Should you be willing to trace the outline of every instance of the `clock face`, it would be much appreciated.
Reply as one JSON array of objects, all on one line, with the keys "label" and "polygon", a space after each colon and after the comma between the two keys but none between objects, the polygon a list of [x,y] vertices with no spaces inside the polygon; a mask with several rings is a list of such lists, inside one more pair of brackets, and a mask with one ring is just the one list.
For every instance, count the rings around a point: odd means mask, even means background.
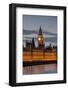
[{"label": "clock face", "polygon": [[43,39],[43,37],[38,37],[38,41],[42,41]]},{"label": "clock face", "polygon": [[39,36],[38,40],[41,41],[41,38]]}]

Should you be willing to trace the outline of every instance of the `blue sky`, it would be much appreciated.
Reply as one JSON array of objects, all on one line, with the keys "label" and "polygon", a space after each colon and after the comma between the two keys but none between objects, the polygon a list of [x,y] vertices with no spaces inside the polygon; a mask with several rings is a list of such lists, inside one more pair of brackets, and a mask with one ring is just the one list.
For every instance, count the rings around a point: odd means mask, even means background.
[{"label": "blue sky", "polygon": [[40,26],[41,26],[43,34],[45,46],[49,45],[51,42],[52,45],[56,45],[57,43],[57,16],[44,16],[30,15],[23,15],[23,28],[24,38],[24,42],[25,44],[26,40],[31,40],[32,38],[33,37],[34,37],[36,45],[37,47],[37,38],[36,40],[37,36],[37,35],[39,31]]}]

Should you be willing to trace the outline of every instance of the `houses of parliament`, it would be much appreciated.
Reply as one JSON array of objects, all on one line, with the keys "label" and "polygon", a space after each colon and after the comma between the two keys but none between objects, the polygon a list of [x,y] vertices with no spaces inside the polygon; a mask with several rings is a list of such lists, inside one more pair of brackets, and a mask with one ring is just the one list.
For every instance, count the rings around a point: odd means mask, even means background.
[{"label": "houses of parliament", "polygon": [[43,34],[42,31],[41,26],[37,35],[37,41],[38,45],[36,48],[34,38],[32,38],[32,39],[29,43],[27,40],[26,45],[26,47],[23,47],[23,61],[26,62],[47,62],[51,61],[49,62],[57,61],[57,47],[53,46],[55,47],[51,47],[51,43],[49,46],[45,47]]}]

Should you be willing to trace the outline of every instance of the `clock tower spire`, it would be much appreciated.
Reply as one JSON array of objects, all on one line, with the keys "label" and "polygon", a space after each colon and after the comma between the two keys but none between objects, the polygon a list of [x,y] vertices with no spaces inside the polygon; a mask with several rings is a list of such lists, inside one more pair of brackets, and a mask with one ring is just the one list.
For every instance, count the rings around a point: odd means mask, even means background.
[{"label": "clock tower spire", "polygon": [[38,41],[38,47],[42,48],[41,47],[43,48],[44,47],[43,40],[43,36],[41,27],[40,27],[37,39]]}]

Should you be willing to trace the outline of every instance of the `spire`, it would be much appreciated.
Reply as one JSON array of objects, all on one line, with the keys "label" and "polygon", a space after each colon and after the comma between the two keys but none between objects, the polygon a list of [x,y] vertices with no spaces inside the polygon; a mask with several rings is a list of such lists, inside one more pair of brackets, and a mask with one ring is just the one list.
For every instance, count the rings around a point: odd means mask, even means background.
[{"label": "spire", "polygon": [[34,49],[35,46],[35,42],[33,37],[32,39],[32,46]]},{"label": "spire", "polygon": [[39,34],[40,36],[42,34],[42,30],[40,25]]}]

